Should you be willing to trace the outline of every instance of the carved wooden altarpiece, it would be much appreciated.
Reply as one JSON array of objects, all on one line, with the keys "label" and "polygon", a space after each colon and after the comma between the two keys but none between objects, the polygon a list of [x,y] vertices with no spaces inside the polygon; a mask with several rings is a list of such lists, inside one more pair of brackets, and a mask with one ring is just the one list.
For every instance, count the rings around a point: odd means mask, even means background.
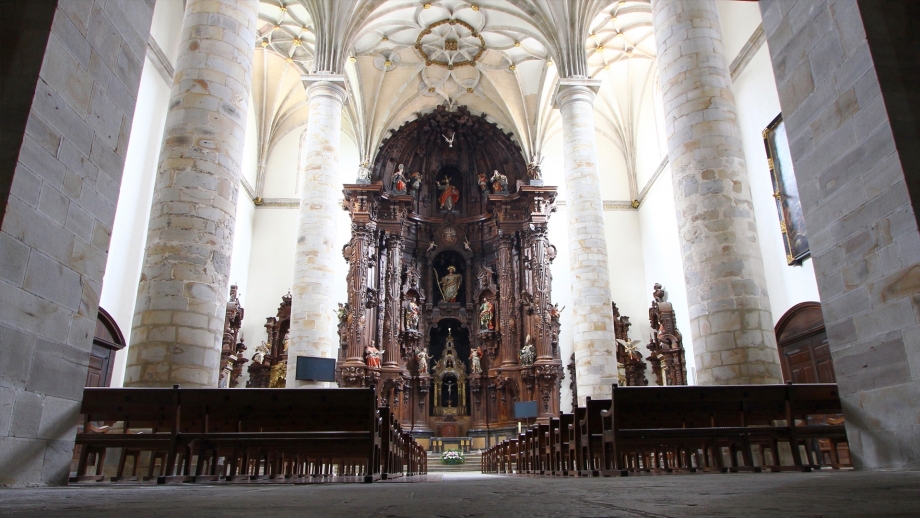
[{"label": "carved wooden altarpiece", "polygon": [[252,357],[252,362],[248,368],[249,376],[247,387],[254,388],[283,388],[286,384],[286,376],[288,349],[287,339],[290,328],[290,320],[292,296],[290,292],[282,297],[276,316],[267,318],[265,324],[267,339],[257,346]]},{"label": "carved wooden altarpiece", "polygon": [[243,353],[247,348],[239,335],[244,315],[244,310],[238,299],[238,289],[237,285],[230,285],[230,298],[226,306],[224,329],[222,344],[219,381],[218,386],[222,388],[235,388],[242,373],[243,365],[250,361],[243,357]]},{"label": "carved wooden altarpiece", "polygon": [[628,333],[631,323],[628,316],[621,316],[617,304],[611,303],[614,322],[615,336],[617,343],[617,358],[618,368],[622,367],[619,380],[622,386],[647,386],[648,382],[645,375],[647,365],[642,359],[641,354],[638,350],[638,345],[642,342],[630,340]]},{"label": "carved wooden altarpiece", "polygon": [[[509,134],[462,106],[451,112],[443,106],[402,126],[382,144],[372,168],[370,183],[345,185],[344,209],[350,213],[352,238],[342,251],[349,264],[347,301],[340,306],[340,354],[336,376],[341,387],[375,385],[407,430],[437,434],[442,428],[458,435],[516,428],[511,405],[517,400],[536,400],[543,421],[559,413],[559,385],[562,374],[558,348],[559,310],[552,303],[550,266],[557,250],[547,239],[547,224],[555,206],[556,189],[527,181],[527,161]],[[436,415],[434,395],[442,396],[449,387],[437,386],[435,361],[443,357],[449,336],[465,374],[463,415]],[[536,357],[531,366],[521,366],[520,352],[529,338]],[[371,345],[384,353],[379,367],[365,355]],[[474,354],[482,372],[473,372]],[[455,135],[450,145],[441,135]]]},{"label": "carved wooden altarpiece", "polygon": [[[652,304],[649,310],[649,320],[652,331],[649,343],[647,347],[651,354],[646,358],[651,365],[653,371],[658,379],[657,384],[670,386],[677,385],[687,385],[685,353],[682,343],[682,336],[676,326],[676,319],[672,304],[664,300],[665,292],[660,284],[656,283],[654,287]],[[664,369],[665,377],[661,376]]]}]

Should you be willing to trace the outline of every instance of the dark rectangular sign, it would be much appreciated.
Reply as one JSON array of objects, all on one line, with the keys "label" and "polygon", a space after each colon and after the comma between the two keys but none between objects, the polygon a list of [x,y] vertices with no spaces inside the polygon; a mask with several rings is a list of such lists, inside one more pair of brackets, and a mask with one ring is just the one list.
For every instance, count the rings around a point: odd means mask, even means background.
[{"label": "dark rectangular sign", "polygon": [[335,381],[335,368],[336,360],[332,358],[298,356],[297,361],[295,379],[309,381]]},{"label": "dark rectangular sign", "polygon": [[517,419],[535,418],[538,416],[537,401],[524,401],[520,402],[514,402],[513,417]]}]

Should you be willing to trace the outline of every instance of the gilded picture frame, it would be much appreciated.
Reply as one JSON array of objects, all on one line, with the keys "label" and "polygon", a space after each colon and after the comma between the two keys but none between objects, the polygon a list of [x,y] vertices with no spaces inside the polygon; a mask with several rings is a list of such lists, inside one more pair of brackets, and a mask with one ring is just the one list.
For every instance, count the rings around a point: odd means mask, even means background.
[{"label": "gilded picture frame", "polygon": [[786,255],[788,265],[801,265],[803,260],[810,256],[810,251],[803,213],[784,124],[780,113],[763,131],[763,135],[773,190],[773,197],[775,199]]}]

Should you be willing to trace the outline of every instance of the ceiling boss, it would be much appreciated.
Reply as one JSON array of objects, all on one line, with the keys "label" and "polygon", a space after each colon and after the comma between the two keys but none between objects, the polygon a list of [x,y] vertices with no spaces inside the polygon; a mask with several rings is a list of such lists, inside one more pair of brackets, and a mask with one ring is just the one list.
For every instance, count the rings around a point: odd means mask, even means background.
[{"label": "ceiling boss", "polygon": [[451,70],[455,67],[468,66],[473,66],[486,49],[485,39],[471,25],[461,20],[453,19],[444,19],[435,22],[426,27],[417,37],[415,48],[427,65],[437,65]]}]

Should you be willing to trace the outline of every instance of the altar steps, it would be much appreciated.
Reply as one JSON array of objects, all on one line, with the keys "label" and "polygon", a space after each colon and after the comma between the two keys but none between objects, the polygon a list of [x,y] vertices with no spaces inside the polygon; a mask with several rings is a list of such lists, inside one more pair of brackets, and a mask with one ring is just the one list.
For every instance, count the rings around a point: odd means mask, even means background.
[{"label": "altar steps", "polygon": [[453,464],[451,465],[442,463],[440,453],[428,453],[428,473],[444,473],[467,472],[480,472],[481,468],[481,454],[477,451],[464,455],[465,462],[462,464]]}]

